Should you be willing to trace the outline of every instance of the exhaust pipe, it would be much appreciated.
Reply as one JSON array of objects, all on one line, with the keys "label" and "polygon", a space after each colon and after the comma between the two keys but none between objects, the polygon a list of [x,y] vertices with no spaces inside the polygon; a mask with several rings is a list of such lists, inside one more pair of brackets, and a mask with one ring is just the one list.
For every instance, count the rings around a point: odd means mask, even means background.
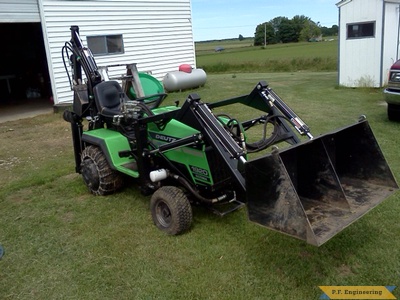
[{"label": "exhaust pipe", "polygon": [[246,192],[249,219],[256,223],[306,241],[310,244],[320,246],[380,203],[399,188],[367,121],[363,120],[358,123],[285,149],[254,160],[245,164]]}]

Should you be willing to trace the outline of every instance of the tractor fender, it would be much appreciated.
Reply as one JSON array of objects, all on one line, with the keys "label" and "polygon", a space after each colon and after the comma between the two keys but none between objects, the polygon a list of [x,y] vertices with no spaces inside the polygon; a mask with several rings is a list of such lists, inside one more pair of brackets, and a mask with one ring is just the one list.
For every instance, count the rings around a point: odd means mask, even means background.
[{"label": "tractor fender", "polygon": [[130,147],[127,138],[120,133],[109,129],[101,128],[84,132],[82,135],[82,141],[85,147],[92,145],[98,146],[101,149],[105,156],[109,165],[112,169],[117,170],[117,167],[126,162],[129,159],[125,157],[120,157],[119,153],[129,151]]}]

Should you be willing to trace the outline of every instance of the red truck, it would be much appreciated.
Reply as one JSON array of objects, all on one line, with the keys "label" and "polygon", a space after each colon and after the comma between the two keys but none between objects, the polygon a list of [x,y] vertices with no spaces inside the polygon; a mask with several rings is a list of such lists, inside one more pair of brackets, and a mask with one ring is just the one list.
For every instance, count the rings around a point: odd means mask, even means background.
[{"label": "red truck", "polygon": [[384,90],[385,100],[388,105],[388,116],[389,120],[396,121],[400,121],[400,60],[392,65],[389,74],[388,87]]}]

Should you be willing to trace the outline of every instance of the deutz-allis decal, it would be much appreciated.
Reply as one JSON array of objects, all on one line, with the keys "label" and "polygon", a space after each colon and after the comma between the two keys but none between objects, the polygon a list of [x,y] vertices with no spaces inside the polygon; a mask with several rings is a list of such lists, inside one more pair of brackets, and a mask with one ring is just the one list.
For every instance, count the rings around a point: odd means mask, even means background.
[{"label": "deutz-allis decal", "polygon": [[159,141],[166,142],[168,143],[173,142],[177,140],[177,138],[170,136],[158,133],[152,132],[150,132],[150,136],[154,139]]},{"label": "deutz-allis decal", "polygon": [[211,182],[209,175],[209,171],[205,169],[190,165],[191,166],[189,166],[192,173],[193,178],[197,179],[195,180],[200,180],[204,182]]}]

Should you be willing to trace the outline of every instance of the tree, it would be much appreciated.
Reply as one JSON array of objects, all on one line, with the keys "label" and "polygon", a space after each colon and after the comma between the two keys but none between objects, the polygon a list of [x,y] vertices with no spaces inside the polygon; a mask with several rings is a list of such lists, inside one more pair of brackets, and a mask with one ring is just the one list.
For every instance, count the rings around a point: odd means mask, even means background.
[{"label": "tree", "polygon": [[336,36],[338,33],[338,27],[337,25],[333,25],[331,28],[325,27],[321,27],[321,32],[323,36]]},{"label": "tree", "polygon": [[265,44],[263,43],[270,44],[275,44],[278,42],[277,41],[274,29],[271,23],[269,22],[265,22],[267,23],[259,24],[256,28],[255,36],[254,41],[254,45],[256,46],[260,46]]},{"label": "tree", "polygon": [[296,29],[293,21],[288,19],[289,18],[283,18],[280,23],[279,25],[277,34],[279,41],[283,43],[298,42],[298,37],[296,34]]},{"label": "tree", "polygon": [[[254,44],[255,46],[260,45],[264,45],[265,41],[267,44],[284,43],[297,42],[301,40],[309,40],[312,38],[317,38],[321,36],[322,29],[318,23],[313,22],[310,18],[303,15],[297,15],[290,19],[280,16],[262,24],[257,25],[255,33]],[[338,28],[335,24],[330,31],[338,33]]]},{"label": "tree", "polygon": [[321,36],[321,29],[318,24],[310,20],[309,19],[308,21],[306,21],[302,30],[300,34],[300,40],[307,41],[312,40],[310,39],[315,39]]},{"label": "tree", "polygon": [[285,43],[292,42],[296,42],[297,40],[296,36],[296,32],[292,21],[285,17],[276,17],[270,21],[259,25],[256,28],[255,36],[254,45],[264,45],[264,40],[268,44],[275,44],[280,42]]},{"label": "tree", "polygon": [[303,15],[297,15],[292,18],[293,25],[295,29],[296,37],[297,41],[301,40],[300,39],[301,32],[303,29],[306,23],[307,22],[312,20],[310,18]]},{"label": "tree", "polygon": [[334,35],[338,35],[339,29],[338,25],[333,25],[331,28],[333,36]]},{"label": "tree", "polygon": [[270,22],[273,27],[276,34],[279,31],[281,24],[287,20],[290,20],[286,17],[279,16],[281,17],[276,17],[270,21]]},{"label": "tree", "polygon": [[241,34],[239,34],[239,38],[238,36],[239,41],[243,41],[244,39],[243,35]]}]

